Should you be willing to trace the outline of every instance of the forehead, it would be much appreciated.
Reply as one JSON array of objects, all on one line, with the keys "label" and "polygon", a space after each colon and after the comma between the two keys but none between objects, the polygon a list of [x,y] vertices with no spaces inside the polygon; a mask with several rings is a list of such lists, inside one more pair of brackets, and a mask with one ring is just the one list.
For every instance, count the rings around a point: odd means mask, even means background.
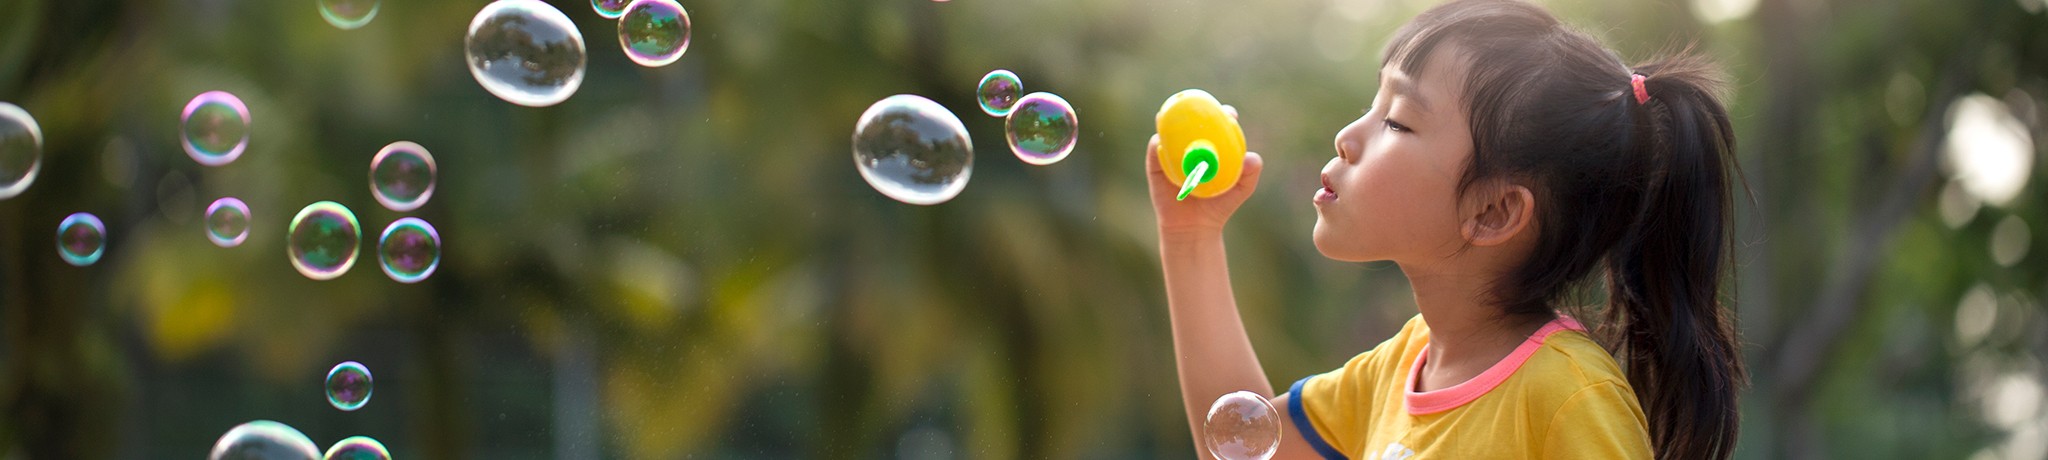
[{"label": "forehead", "polygon": [[1387,62],[1380,70],[1380,82],[1383,89],[1398,97],[1412,99],[1434,115],[1446,115],[1463,118],[1463,90],[1469,71],[1469,60],[1464,52],[1455,45],[1437,47],[1432,54],[1421,60],[1416,72],[1405,70],[1398,59]]}]

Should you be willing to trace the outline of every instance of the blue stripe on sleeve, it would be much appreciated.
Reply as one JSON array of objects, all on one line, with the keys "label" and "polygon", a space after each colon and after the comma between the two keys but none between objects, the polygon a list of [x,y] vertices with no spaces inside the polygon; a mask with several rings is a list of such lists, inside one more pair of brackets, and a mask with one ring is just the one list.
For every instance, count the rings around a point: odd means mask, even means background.
[{"label": "blue stripe on sleeve", "polygon": [[1292,385],[1289,391],[1292,396],[1289,403],[1289,409],[1293,423],[1301,435],[1314,449],[1318,453],[1328,460],[1348,460],[1348,458],[1339,452],[1321,437],[1307,415],[1304,408],[1302,391],[1305,383],[1314,376],[1310,376],[1299,380]]}]

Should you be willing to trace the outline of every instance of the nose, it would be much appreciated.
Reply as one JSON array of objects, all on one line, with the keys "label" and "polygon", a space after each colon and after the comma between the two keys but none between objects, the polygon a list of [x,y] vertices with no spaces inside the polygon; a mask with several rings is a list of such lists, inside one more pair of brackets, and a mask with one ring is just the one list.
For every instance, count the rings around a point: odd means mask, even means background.
[{"label": "nose", "polygon": [[[1338,153],[1338,157],[1347,161],[1355,160],[1358,153],[1362,151],[1363,136],[1356,135],[1356,130],[1360,127],[1361,121],[1354,121],[1340,130],[1334,139],[1334,147]],[[1363,116],[1359,120],[1363,120]]]}]

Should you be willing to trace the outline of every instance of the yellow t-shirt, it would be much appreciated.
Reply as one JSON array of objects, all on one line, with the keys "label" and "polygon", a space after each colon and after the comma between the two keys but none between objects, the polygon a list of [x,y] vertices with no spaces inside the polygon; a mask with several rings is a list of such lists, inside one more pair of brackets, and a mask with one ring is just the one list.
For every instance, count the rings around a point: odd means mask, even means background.
[{"label": "yellow t-shirt", "polygon": [[1507,458],[1522,459],[1651,459],[1647,420],[1626,378],[1610,354],[1583,333],[1583,328],[1565,316],[1542,327],[1507,357],[1468,382],[1429,392],[1413,392],[1430,329],[1418,315],[1386,342],[1355,357],[1339,369],[1302,379],[1292,386],[1291,420],[1301,435],[1326,458],[1366,460],[1473,459]]}]

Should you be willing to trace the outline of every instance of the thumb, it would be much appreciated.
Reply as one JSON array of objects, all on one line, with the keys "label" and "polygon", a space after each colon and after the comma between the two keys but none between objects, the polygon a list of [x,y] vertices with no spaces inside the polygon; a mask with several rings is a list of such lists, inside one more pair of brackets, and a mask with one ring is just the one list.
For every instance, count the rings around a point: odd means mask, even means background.
[{"label": "thumb", "polygon": [[1248,196],[1254,192],[1260,182],[1263,169],[1263,159],[1257,152],[1247,152],[1239,182],[1228,194]]}]

